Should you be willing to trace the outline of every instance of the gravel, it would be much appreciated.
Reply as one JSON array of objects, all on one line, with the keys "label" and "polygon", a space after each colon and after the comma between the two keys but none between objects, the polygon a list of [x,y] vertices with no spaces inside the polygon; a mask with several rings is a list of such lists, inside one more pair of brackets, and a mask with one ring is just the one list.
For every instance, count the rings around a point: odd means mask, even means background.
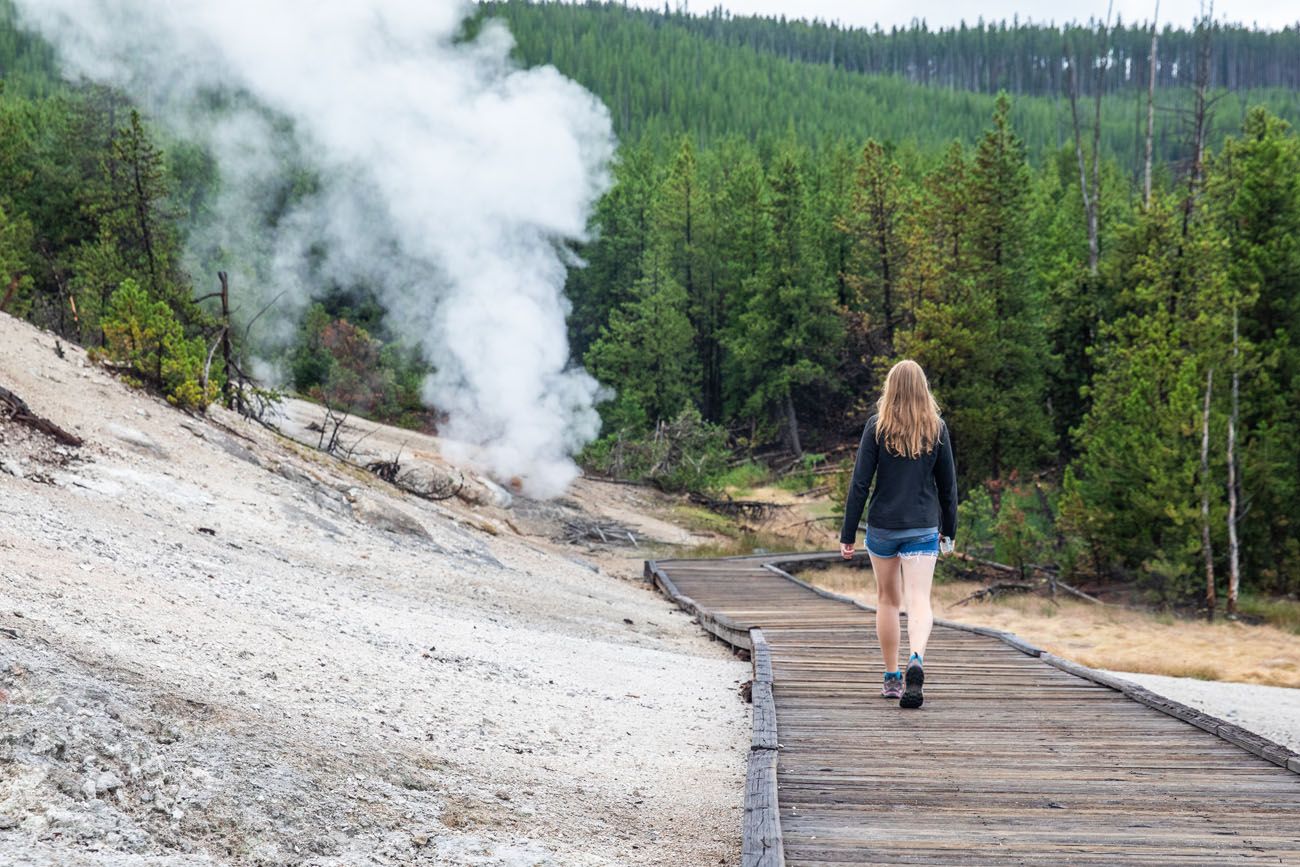
[{"label": "gravel", "polygon": [[[0,379],[42,414],[87,439],[77,454],[57,453],[41,435],[0,422],[0,461],[18,475],[0,474],[0,863],[26,865],[355,864],[620,865],[737,863],[750,709],[735,697],[749,667],[711,641],[633,574],[632,563],[601,560],[599,573],[572,561],[573,548],[511,530],[525,500],[506,510],[487,484],[475,483],[472,499],[434,503],[402,495],[381,481],[214,408],[208,420],[196,420],[114,380],[71,347],[60,360],[50,337],[0,313]],[[438,460],[436,439],[389,430],[368,439],[432,462]],[[626,515],[601,513],[592,518],[625,522]]]}]

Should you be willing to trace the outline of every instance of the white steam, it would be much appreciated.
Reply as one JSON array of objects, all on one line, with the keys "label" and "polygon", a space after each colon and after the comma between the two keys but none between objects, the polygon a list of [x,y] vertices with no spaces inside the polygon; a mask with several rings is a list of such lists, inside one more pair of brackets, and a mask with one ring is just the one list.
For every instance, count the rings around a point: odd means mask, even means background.
[{"label": "white steam", "polygon": [[[576,473],[570,455],[598,433],[595,380],[568,365],[562,240],[582,237],[591,205],[605,188],[614,145],[607,111],[593,96],[549,67],[523,71],[510,62],[511,36],[492,22],[471,42],[456,41],[471,5],[450,0],[17,0],[24,19],[54,43],[70,71],[121,87],[183,136],[196,137],[211,149],[220,165],[221,193],[195,246],[227,263],[237,284],[266,298],[288,289],[281,311],[294,313],[308,302],[321,275],[344,286],[360,281],[375,288],[395,331],[419,346],[438,372],[425,384],[425,399],[451,415],[444,434],[453,447],[502,476],[522,476],[527,491],[545,497],[561,492]],[[310,166],[323,185],[284,214],[271,234],[260,223],[286,164],[293,161]]]}]

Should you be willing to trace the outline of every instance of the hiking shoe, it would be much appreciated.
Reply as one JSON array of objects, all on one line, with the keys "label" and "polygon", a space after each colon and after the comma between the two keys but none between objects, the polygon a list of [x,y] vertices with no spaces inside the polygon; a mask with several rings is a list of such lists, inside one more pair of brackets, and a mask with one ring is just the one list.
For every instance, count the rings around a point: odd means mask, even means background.
[{"label": "hiking shoe", "polygon": [[901,698],[904,692],[903,683],[903,677],[901,672],[891,674],[885,673],[881,694],[883,698],[896,700]]},{"label": "hiking shoe", "polygon": [[911,709],[920,708],[923,703],[923,690],[924,676],[923,667],[920,659],[914,656],[909,662],[905,675],[905,687],[900,699],[900,707]]}]

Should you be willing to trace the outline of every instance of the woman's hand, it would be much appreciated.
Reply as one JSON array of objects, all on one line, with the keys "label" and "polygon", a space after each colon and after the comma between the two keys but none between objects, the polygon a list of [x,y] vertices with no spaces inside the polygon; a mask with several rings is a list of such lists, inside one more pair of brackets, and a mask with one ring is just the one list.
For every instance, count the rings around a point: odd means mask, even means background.
[{"label": "woman's hand", "polygon": [[850,543],[841,543],[840,550],[842,558],[846,560],[850,560],[854,557],[855,548],[854,544]]},{"label": "woman's hand", "polygon": [[952,537],[940,536],[940,555],[949,555],[953,553],[955,546],[955,541]]}]

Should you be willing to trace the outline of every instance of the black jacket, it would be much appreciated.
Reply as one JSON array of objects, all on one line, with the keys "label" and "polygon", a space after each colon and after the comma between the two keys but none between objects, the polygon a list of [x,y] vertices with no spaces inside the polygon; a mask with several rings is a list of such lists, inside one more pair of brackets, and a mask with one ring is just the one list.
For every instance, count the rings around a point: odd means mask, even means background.
[{"label": "black jacket", "polygon": [[948,428],[941,420],[939,441],[930,452],[915,459],[896,456],[876,441],[877,416],[873,415],[866,424],[858,452],[854,471],[848,492],[841,543],[853,544],[874,474],[876,483],[871,495],[867,521],[870,526],[891,529],[906,529],[938,526],[942,536],[955,539],[957,516],[957,492],[956,473]]}]

